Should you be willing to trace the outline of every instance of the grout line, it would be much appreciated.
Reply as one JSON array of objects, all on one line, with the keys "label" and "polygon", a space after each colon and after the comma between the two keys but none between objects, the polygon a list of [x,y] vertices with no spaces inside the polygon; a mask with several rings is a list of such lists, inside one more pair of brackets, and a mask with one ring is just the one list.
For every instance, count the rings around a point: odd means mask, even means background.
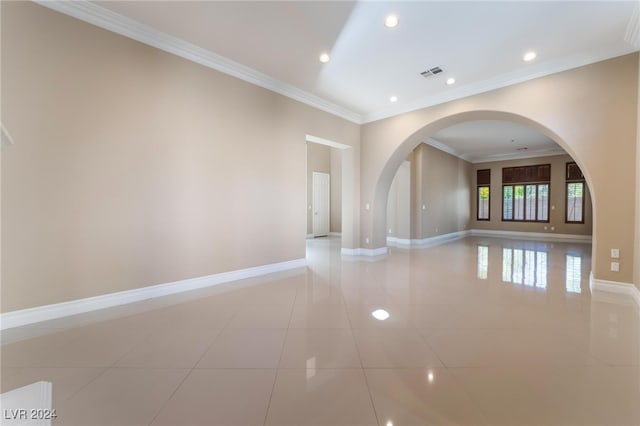
[{"label": "grout line", "polygon": [[348,322],[349,322],[351,335],[357,352],[360,363],[360,367],[363,375],[369,396],[371,405],[373,409],[374,415],[376,419],[377,424],[380,425],[380,420],[378,412],[375,405],[366,373],[362,360],[360,349],[358,346],[354,331],[353,325],[348,310],[345,308],[346,313]]},{"label": "grout line", "polygon": [[[102,368],[102,371],[91,380],[74,392],[67,397],[64,401],[69,401],[86,388],[91,384],[96,381],[102,376],[109,370],[112,368],[110,367],[96,367],[98,368]],[[85,368],[83,367],[71,367],[74,368]],[[47,368],[49,367],[44,367]]]},{"label": "grout line", "polygon": [[279,370],[280,372],[280,366],[286,343],[288,336],[288,331],[290,327],[295,306],[295,302],[297,297],[297,291],[296,296],[291,307],[290,315],[282,344],[280,354],[277,365],[273,383],[266,410],[263,422],[263,425],[267,425],[266,424],[271,406],[273,395],[277,381]]},{"label": "grout line", "polygon": [[151,420],[148,424],[148,425],[152,425],[155,421],[156,419],[168,404],[171,400],[187,379],[193,373],[194,369],[192,367],[187,373],[184,377],[169,396],[159,408]]}]

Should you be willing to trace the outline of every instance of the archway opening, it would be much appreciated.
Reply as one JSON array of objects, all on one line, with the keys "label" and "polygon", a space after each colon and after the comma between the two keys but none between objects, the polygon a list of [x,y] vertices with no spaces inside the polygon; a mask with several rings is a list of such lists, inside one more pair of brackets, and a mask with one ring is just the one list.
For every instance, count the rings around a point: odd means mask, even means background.
[{"label": "archway opening", "polygon": [[[421,245],[431,238],[479,229],[515,233],[528,233],[540,239],[547,233],[550,239],[575,235],[577,240],[590,241],[593,234],[595,210],[588,171],[583,168],[580,159],[575,156],[569,145],[549,129],[534,121],[516,114],[498,111],[473,111],[442,118],[424,126],[400,144],[388,160],[377,182],[372,212],[372,241],[375,247],[387,246],[387,240],[394,228],[403,229],[398,224],[397,217],[389,218],[394,200],[388,197],[397,198],[398,173],[409,159],[411,172],[409,193],[411,197],[410,238],[402,238],[392,235],[390,241]],[[504,131],[502,146],[474,146],[463,148],[450,140],[440,141],[461,128],[474,129],[469,123],[503,124],[507,130],[528,129],[528,134],[517,134],[512,138]],[[520,173],[528,166],[549,165],[550,172],[546,184],[535,179],[528,183],[511,181],[509,186],[503,180],[503,169],[517,168]],[[478,183],[477,174],[479,170],[490,170],[490,198],[484,204],[488,208],[487,217],[479,216]],[[517,212],[503,212],[504,199],[516,192],[516,200],[508,198],[515,206]],[[579,173],[567,176],[570,162]],[[509,151],[497,152],[507,146]]]}]

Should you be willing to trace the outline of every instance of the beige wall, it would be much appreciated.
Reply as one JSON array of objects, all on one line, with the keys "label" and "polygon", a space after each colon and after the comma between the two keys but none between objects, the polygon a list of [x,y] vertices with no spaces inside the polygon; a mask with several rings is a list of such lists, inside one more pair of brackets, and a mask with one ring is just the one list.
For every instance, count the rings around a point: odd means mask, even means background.
[{"label": "beige wall", "polygon": [[400,166],[397,171],[390,188],[387,206],[387,236],[407,240],[411,239],[411,165],[410,161],[404,161]]},{"label": "beige wall", "polygon": [[311,207],[313,203],[313,172],[320,172],[330,174],[330,232],[341,233],[342,199],[342,181],[341,177],[342,171],[342,150],[317,143],[307,142],[307,235],[313,234],[313,213]]},{"label": "beige wall", "polygon": [[[530,125],[558,142],[577,162],[585,174],[592,193],[594,209],[593,224],[594,241],[593,270],[595,278],[632,283],[633,277],[636,177],[636,135],[638,99],[638,54],[632,54],[439,105],[363,125],[361,129],[361,207],[370,202],[371,210],[362,216],[361,247],[373,248],[385,246],[386,201],[389,185],[398,166],[416,146],[441,129],[460,122],[477,119],[500,119]],[[621,267],[618,273],[609,271],[610,248],[621,249]],[[621,182],[625,183],[627,191],[620,191]]]},{"label": "beige wall", "polygon": [[412,205],[412,239],[420,239],[465,230],[469,223],[470,207],[469,203],[470,195],[470,163],[426,144],[421,144],[412,152],[413,166],[412,184],[416,187],[412,192],[416,200]]},{"label": "beige wall", "polygon": [[342,158],[343,150],[334,148],[330,148],[331,159],[330,157],[331,164],[330,171],[331,176],[330,185],[330,203],[331,207],[330,216],[330,231],[336,233],[342,233],[342,188],[343,184],[342,179],[342,171],[343,163]]},{"label": "beige wall", "polygon": [[[630,283],[634,278],[632,260],[636,260],[635,282],[640,288],[640,231],[629,232],[640,227],[640,190],[638,121],[638,54],[630,55],[360,126],[260,88],[30,3],[2,2],[2,118],[17,144],[2,149],[2,312],[304,257],[306,134],[351,146],[341,151],[342,205],[341,227],[343,248],[382,247],[386,236],[386,199],[395,171],[416,146],[438,130],[461,121],[484,118],[507,119],[531,125],[556,140],[579,162],[594,193],[594,277]],[[609,248],[621,248],[621,273],[608,272]],[[431,223],[414,214],[423,229],[416,235],[427,236]],[[412,189],[412,195],[429,194],[422,179]],[[411,168],[424,167],[422,156]],[[619,191],[620,182],[625,182],[629,191]],[[466,222],[462,213],[457,226]]]},{"label": "beige wall", "polygon": [[[637,109],[636,132],[636,194],[635,217],[635,247],[634,251],[635,255],[634,264],[634,281],[637,288],[640,289],[640,71],[637,78],[639,78],[637,99],[638,105]],[[640,55],[638,55],[638,66],[640,70]]]},{"label": "beige wall", "polygon": [[17,143],[2,150],[2,312],[71,300],[238,269],[305,257],[306,133],[353,146],[345,151],[349,198],[344,215],[351,231],[342,237],[345,247],[357,246],[359,223],[359,126],[274,93],[30,3],[2,1],[2,119]]},{"label": "beige wall", "polygon": [[[565,189],[566,185],[565,174],[566,163],[574,160],[566,155],[473,164],[471,175],[471,204],[472,208],[471,217],[471,229],[486,229],[511,231],[587,235],[592,235],[592,213],[591,196],[587,189],[585,196],[585,224],[565,224]],[[502,168],[537,164],[551,164],[550,200],[549,223],[521,222],[505,222],[501,221],[502,209]],[[476,170],[491,169],[490,221],[476,221],[477,191]],[[552,232],[551,227],[555,228]]]}]

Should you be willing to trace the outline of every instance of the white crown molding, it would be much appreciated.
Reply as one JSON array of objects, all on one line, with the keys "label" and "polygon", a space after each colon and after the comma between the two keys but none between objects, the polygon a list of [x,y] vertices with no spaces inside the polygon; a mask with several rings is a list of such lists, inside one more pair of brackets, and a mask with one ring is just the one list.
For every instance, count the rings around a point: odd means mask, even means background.
[{"label": "white crown molding", "polygon": [[437,149],[466,161],[470,161],[467,156],[460,154],[448,145],[442,143],[437,140],[432,138],[428,138],[424,143]]},{"label": "white crown molding", "polygon": [[143,43],[253,84],[275,92],[308,105],[358,124],[362,123],[363,117],[359,114],[284,82],[280,81],[265,74],[178,38],[152,28],[139,22],[94,4],[86,0],[64,1],[55,0],[51,1],[39,0],[33,0],[37,4]]},{"label": "white crown molding", "polygon": [[492,162],[512,160],[533,158],[542,157],[556,156],[563,155],[567,155],[567,152],[561,148],[553,149],[541,151],[528,151],[525,153],[510,153],[491,155],[480,157],[474,158],[470,160],[466,160],[474,164]]},{"label": "white crown molding", "polygon": [[532,158],[563,155],[568,154],[562,148],[534,151],[510,153],[506,153],[490,155],[479,157],[475,157],[465,154],[461,154],[449,146],[433,138],[428,138],[424,143],[437,149],[473,164],[490,162]]},{"label": "white crown molding", "polygon": [[294,260],[231,271],[217,274],[135,289],[87,298],[3,313],[0,316],[0,330],[16,327],[93,311],[127,304],[216,285],[307,266],[306,259]]},{"label": "white crown molding", "polygon": [[[576,55],[556,61],[541,63],[479,82],[456,88],[435,96],[428,96],[404,105],[364,115],[360,114],[246,66],[193,44],[165,33],[85,0],[66,1],[62,0],[32,0],[37,4],[173,54],[280,94],[308,105],[358,124],[363,124],[398,115],[501,88],[630,53],[635,50],[631,47],[614,50],[603,50]],[[635,33],[631,25],[633,18],[627,30],[627,37],[633,37]],[[631,38],[628,42],[632,45],[635,39]]]},{"label": "white crown molding", "polygon": [[569,70],[631,53],[639,48],[619,48],[615,50],[607,49],[572,56],[555,61],[549,61],[504,74],[479,82],[465,85],[437,95],[425,97],[413,102],[401,105],[396,108],[390,108],[364,115],[363,124],[411,112],[444,103],[506,87],[553,74]]}]

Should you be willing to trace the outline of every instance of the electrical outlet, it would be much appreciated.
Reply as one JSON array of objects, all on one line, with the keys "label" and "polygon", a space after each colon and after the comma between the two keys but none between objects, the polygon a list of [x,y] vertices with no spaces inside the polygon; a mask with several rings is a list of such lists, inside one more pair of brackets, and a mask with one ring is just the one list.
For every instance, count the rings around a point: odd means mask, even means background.
[{"label": "electrical outlet", "polygon": [[621,250],[612,248],[611,251],[611,258],[615,258],[616,259],[620,257],[620,251]]},{"label": "electrical outlet", "polygon": [[615,272],[619,272],[619,270],[620,264],[617,262],[611,262],[610,267],[611,271]]},{"label": "electrical outlet", "polygon": [[369,238],[367,238],[369,237],[365,238],[365,243],[368,244],[369,244]]},{"label": "electrical outlet", "polygon": [[553,226],[551,226],[551,231],[555,231],[555,227]]},{"label": "electrical outlet", "polygon": [[368,210],[366,211],[370,210],[370,205],[371,204],[367,203],[365,205],[365,210]]}]

